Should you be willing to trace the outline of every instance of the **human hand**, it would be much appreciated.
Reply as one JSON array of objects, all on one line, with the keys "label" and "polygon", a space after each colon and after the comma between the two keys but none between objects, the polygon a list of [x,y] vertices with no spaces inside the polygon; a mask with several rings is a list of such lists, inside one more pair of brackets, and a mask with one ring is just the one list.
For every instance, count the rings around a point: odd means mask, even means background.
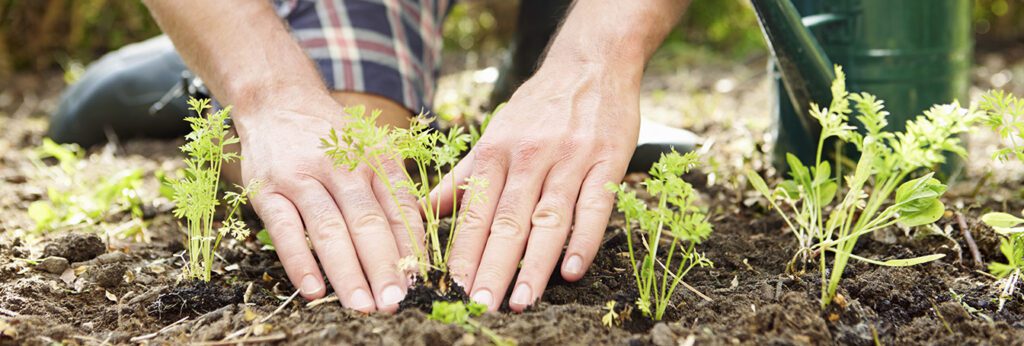
[{"label": "human hand", "polygon": [[[411,241],[401,221],[400,207],[408,215],[419,215],[416,200],[408,194],[400,195],[401,207],[395,204],[380,180],[365,166],[352,171],[334,168],[333,163],[320,148],[320,140],[333,128],[342,129],[346,120],[341,107],[324,92],[322,97],[313,93],[289,99],[285,108],[280,101],[254,106],[238,105],[234,122],[241,140],[242,154],[242,178],[247,181],[253,179],[261,182],[260,192],[251,199],[254,209],[264,222],[291,282],[307,300],[324,297],[326,291],[317,262],[307,244],[307,234],[330,282],[343,306],[364,312],[381,311],[394,312],[406,294],[408,282],[398,267],[399,259],[411,255]],[[400,163],[388,161],[385,167],[392,180],[406,179]],[[422,241],[422,224],[413,223],[414,234]]]},{"label": "human hand", "polygon": [[[637,77],[613,78],[619,71],[608,71],[596,66],[574,66],[570,68],[543,69],[521,87],[495,116],[480,140],[467,156],[452,172],[458,183],[471,176],[489,181],[483,203],[472,203],[462,211],[462,227],[455,241],[448,266],[455,280],[466,288],[473,300],[487,305],[492,312],[498,308],[521,260],[522,265],[509,301],[512,310],[521,311],[541,297],[568,236],[572,233],[561,268],[561,276],[569,281],[580,280],[597,253],[613,206],[614,196],[604,188],[605,183],[621,181],[636,145],[639,125],[639,73],[628,71]],[[449,177],[432,192],[432,200],[442,196],[440,206],[450,206],[453,186]]]}]

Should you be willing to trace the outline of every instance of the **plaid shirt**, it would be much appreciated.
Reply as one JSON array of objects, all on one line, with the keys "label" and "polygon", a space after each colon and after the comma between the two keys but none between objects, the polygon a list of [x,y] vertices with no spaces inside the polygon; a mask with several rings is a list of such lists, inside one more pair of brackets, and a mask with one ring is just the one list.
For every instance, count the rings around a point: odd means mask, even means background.
[{"label": "plaid shirt", "polygon": [[332,90],[364,92],[386,97],[406,107],[415,113],[430,110],[440,65],[442,41],[442,22],[450,4],[450,0],[274,0],[277,11],[290,27],[291,33],[318,68],[328,88]]}]

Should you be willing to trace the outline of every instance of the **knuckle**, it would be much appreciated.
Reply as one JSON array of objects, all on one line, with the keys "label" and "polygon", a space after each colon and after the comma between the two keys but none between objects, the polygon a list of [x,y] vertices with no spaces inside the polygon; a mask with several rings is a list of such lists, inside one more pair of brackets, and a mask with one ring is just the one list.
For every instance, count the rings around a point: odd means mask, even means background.
[{"label": "knuckle", "polygon": [[461,220],[458,221],[467,227],[479,227],[485,224],[486,220],[479,208],[471,208],[464,210],[460,216]]},{"label": "knuckle", "polygon": [[493,223],[491,229],[491,237],[505,239],[520,239],[524,237],[526,230],[520,222],[510,215],[504,214],[499,214]]},{"label": "knuckle", "polygon": [[542,147],[543,141],[535,139],[522,139],[516,146],[512,153],[512,158],[513,162],[526,163],[530,163],[536,159]]},{"label": "knuckle", "polygon": [[366,213],[356,217],[353,223],[354,232],[367,232],[372,230],[375,231],[380,228],[385,228],[388,224],[386,218],[382,215],[375,213]]},{"label": "knuckle", "polygon": [[531,220],[531,224],[535,227],[558,229],[567,226],[568,218],[566,214],[568,207],[564,205],[564,203],[547,200],[540,203],[532,215]]},{"label": "knuckle", "polygon": [[602,191],[595,193],[585,193],[581,195],[578,204],[578,209],[581,211],[602,212],[606,210],[610,210],[615,197],[609,193],[605,193],[602,188]]}]

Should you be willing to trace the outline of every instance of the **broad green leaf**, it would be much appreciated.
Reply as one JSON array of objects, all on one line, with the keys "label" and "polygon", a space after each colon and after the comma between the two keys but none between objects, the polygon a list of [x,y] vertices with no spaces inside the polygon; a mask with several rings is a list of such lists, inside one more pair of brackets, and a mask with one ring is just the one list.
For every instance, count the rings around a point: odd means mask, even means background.
[{"label": "broad green leaf", "polygon": [[850,258],[860,261],[881,266],[896,267],[903,267],[917,265],[937,260],[945,257],[945,254],[935,254],[929,255],[906,259],[895,259],[883,261],[871,259],[851,254],[850,253]]},{"label": "broad green leaf", "polygon": [[790,153],[787,153],[787,162],[789,166],[790,170],[790,174],[796,182],[802,185],[809,187],[810,180],[810,176],[808,168],[802,164],[798,158],[794,155]]},{"label": "broad green leaf", "polygon": [[800,189],[798,184],[792,180],[784,180],[777,185],[775,190],[777,195],[780,194],[786,199],[791,200],[795,200],[801,198],[801,194]]},{"label": "broad green leaf", "polygon": [[911,214],[920,212],[934,207],[933,201],[937,200],[946,191],[946,185],[933,178],[931,173],[922,177],[905,182],[896,190],[895,203],[901,214]]},{"label": "broad green leaf", "polygon": [[262,250],[277,251],[273,244],[269,233],[266,228],[259,230],[256,236],[257,240],[263,245]]},{"label": "broad green leaf", "polygon": [[944,204],[937,199],[932,199],[927,207],[914,212],[901,212],[899,219],[899,223],[907,227],[911,227],[933,223],[934,222],[941,218],[945,211]]},{"label": "broad green leaf", "polygon": [[752,170],[747,170],[746,173],[749,181],[753,188],[759,192],[767,198],[771,199],[772,195],[770,190],[766,183],[757,173]]},{"label": "broad green leaf", "polygon": [[991,262],[993,263],[989,263],[988,268],[990,273],[1000,279],[1004,278],[1012,273],[1015,268],[1007,264],[995,262]]},{"label": "broad green leaf", "polygon": [[829,182],[824,183],[819,186],[819,205],[822,206],[828,205],[834,198],[838,189],[838,184],[832,181],[827,181]]},{"label": "broad green leaf", "polygon": [[996,228],[1006,228],[1015,227],[1020,224],[1024,223],[1024,219],[1019,218],[1011,214],[1000,212],[992,212],[983,215],[981,218],[982,222],[991,227]]}]

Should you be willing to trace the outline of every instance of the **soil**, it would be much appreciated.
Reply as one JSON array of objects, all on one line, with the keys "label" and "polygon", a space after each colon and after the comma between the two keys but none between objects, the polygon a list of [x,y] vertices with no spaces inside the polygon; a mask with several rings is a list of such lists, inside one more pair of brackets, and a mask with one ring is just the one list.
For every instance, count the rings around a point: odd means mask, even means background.
[{"label": "soil", "polygon": [[[1019,178],[1003,182],[970,170],[945,197],[948,213],[936,224],[948,237],[892,229],[861,240],[854,252],[868,257],[885,259],[939,253],[948,255],[941,260],[904,269],[851,263],[840,286],[840,301],[823,311],[819,304],[821,277],[814,262],[805,274],[794,276],[783,272],[796,246],[781,219],[765,207],[742,181],[728,180],[739,166],[765,169],[763,155],[750,153],[765,146],[761,131],[732,122],[708,120],[695,126],[711,133],[748,133],[720,141],[716,150],[734,152],[738,145],[751,145],[741,156],[722,154],[708,172],[687,178],[696,184],[716,231],[698,248],[715,263],[713,268],[694,269],[684,280],[691,288],[679,288],[662,322],[651,322],[631,307],[637,295],[625,250],[622,215],[613,215],[600,253],[585,278],[570,284],[555,274],[539,304],[518,315],[505,309],[477,317],[480,324],[523,345],[579,344],[680,345],[704,344],[791,345],[848,344],[855,345],[892,344],[908,345],[1017,344],[1024,342],[1024,302],[1011,300],[999,311],[992,279],[975,261],[965,234],[970,234],[983,262],[1002,260],[996,236],[977,220],[987,210],[1017,211],[1024,207]],[[197,284],[181,280],[181,231],[162,198],[156,197],[155,172],[181,167],[175,149],[180,142],[140,141],[123,143],[112,150],[93,148],[86,170],[95,173],[119,167],[141,167],[146,173],[148,243],[118,239],[90,226],[52,234],[34,235],[24,211],[29,202],[45,198],[46,180],[38,178],[25,154],[40,143],[45,125],[46,101],[35,101],[34,111],[0,108],[12,116],[0,120],[0,225],[0,345],[181,343],[350,344],[381,344],[390,345],[489,344],[487,337],[426,319],[439,277],[415,290],[399,313],[364,315],[343,308],[334,300],[307,302],[296,296],[274,252],[262,250],[257,240],[223,242],[211,284]],[[607,301],[615,301],[621,324],[606,328],[601,321]],[[765,93],[748,87],[729,97],[762,101]],[[465,299],[465,293],[454,289],[446,299]],[[57,258],[42,266],[27,260]],[[643,174],[627,176],[627,181],[637,182]],[[967,226],[961,230],[959,215]]]}]

